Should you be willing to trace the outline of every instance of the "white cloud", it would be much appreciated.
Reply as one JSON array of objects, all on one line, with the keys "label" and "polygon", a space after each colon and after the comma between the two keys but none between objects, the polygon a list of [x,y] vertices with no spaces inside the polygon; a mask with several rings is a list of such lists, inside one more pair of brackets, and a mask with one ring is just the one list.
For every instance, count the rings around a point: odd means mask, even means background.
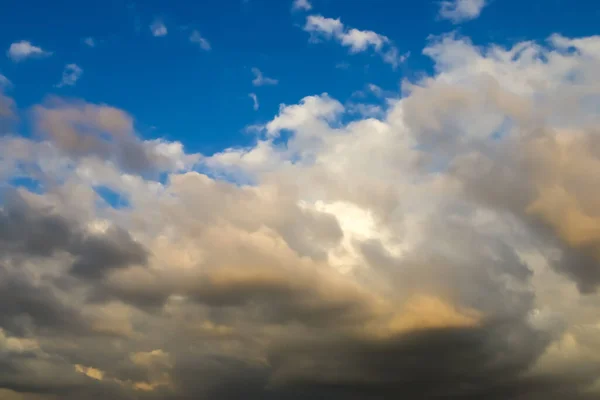
[{"label": "white cloud", "polygon": [[340,19],[327,18],[320,15],[311,15],[307,17],[305,27],[304,25],[304,30],[312,34],[316,35],[310,38],[317,39],[319,35],[323,35],[330,39],[333,36],[338,36],[343,37],[344,31],[344,26]]},{"label": "white cloud", "polygon": [[292,10],[295,11],[301,10],[308,11],[312,9],[312,7],[311,3],[307,0],[293,0]]},{"label": "white cloud", "polygon": [[83,73],[83,69],[77,65],[72,63],[73,64],[67,64],[64,69],[62,76],[61,82],[56,85],[57,87],[70,86],[74,86],[81,77]]},{"label": "white cloud", "polygon": [[398,65],[406,60],[409,54],[400,55],[398,49],[394,46],[389,38],[385,36],[369,30],[360,30],[353,28],[346,28],[340,19],[327,18],[320,15],[311,15],[307,17],[304,30],[310,33],[310,40],[313,42],[318,42],[320,38],[335,39],[343,46],[348,47],[351,54],[355,54],[361,52],[371,49],[382,57],[383,61],[391,65],[395,69]]},{"label": "white cloud", "polygon": [[272,136],[276,136],[282,129],[295,130],[300,127],[308,125],[312,121],[328,121],[333,119],[339,115],[344,111],[344,107],[337,100],[333,99],[326,93],[319,96],[309,96],[305,98],[297,105],[286,105],[282,104],[280,107],[279,115],[266,125],[267,132]]},{"label": "white cloud", "polygon": [[96,40],[92,37],[87,37],[83,39],[83,43],[89,47],[95,47],[97,43],[96,44]]},{"label": "white cloud", "polygon": [[16,62],[24,60],[28,58],[37,58],[46,57],[52,55],[52,52],[46,51],[39,47],[31,44],[31,42],[24,40],[12,43],[9,48],[7,52],[7,56]]},{"label": "white cloud", "polygon": [[259,104],[257,96],[255,93],[251,93],[248,95],[253,101],[253,108],[256,112],[259,108]]},{"label": "white cloud", "polygon": [[252,72],[255,76],[252,82],[254,86],[276,85],[278,84],[278,80],[276,79],[265,77],[261,71],[257,68],[252,68]]},{"label": "white cloud", "polygon": [[203,37],[202,36],[197,30],[193,30],[189,38],[190,42],[198,45],[202,50],[207,51],[211,50],[211,46],[208,40]]},{"label": "white cloud", "polygon": [[383,89],[375,84],[369,83],[367,86],[368,90],[375,95],[378,96],[378,97],[383,95]]},{"label": "white cloud", "polygon": [[476,19],[486,5],[486,0],[445,0],[440,3],[439,18],[446,19],[456,24],[470,20]]},{"label": "white cloud", "polygon": [[167,27],[165,25],[161,20],[157,19],[150,25],[150,29],[152,33],[153,36],[158,37],[162,37],[167,35],[168,33]]}]

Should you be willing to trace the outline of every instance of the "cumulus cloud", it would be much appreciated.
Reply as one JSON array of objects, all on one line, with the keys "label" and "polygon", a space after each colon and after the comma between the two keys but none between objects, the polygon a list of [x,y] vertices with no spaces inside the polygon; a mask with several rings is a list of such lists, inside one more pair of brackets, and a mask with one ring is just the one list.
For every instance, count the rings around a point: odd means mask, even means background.
[{"label": "cumulus cloud", "polygon": [[157,19],[149,27],[153,36],[156,37],[162,37],[167,35],[168,31],[166,26],[161,20]]},{"label": "cumulus cloud", "polygon": [[60,88],[66,86],[74,86],[79,79],[80,79],[83,74],[83,69],[76,64],[67,64],[64,69],[62,76],[61,82],[59,82],[56,86]]},{"label": "cumulus cloud", "polygon": [[311,3],[307,0],[294,0],[292,6],[292,11],[298,11],[302,10],[304,11],[308,11],[312,9],[312,7]]},{"label": "cumulus cloud", "polygon": [[195,44],[199,46],[202,50],[207,51],[211,50],[211,46],[209,41],[203,37],[202,36],[197,30],[193,30],[189,38],[190,42]]},{"label": "cumulus cloud", "polygon": [[385,63],[391,64],[393,68],[397,68],[399,64],[405,61],[408,56],[407,54],[400,55],[398,49],[394,46],[389,38],[385,36],[372,31],[345,27],[340,19],[327,18],[320,15],[309,15],[303,30],[310,33],[312,41],[317,41],[321,38],[337,40],[343,46],[348,47],[351,54],[363,52],[371,49],[380,55]]},{"label": "cumulus cloud", "polygon": [[439,17],[448,20],[455,24],[478,18],[486,4],[487,6],[486,0],[445,0],[440,3]]},{"label": "cumulus cloud", "polygon": [[257,68],[252,68],[251,70],[254,77],[252,84],[255,86],[278,85],[278,80],[273,78],[265,77],[261,71]]},{"label": "cumulus cloud", "polygon": [[[599,321],[600,249],[598,188],[600,161],[598,98],[599,39],[553,36],[543,43],[522,42],[510,47],[473,45],[469,39],[454,34],[431,38],[423,52],[435,63],[433,74],[405,83],[396,97],[371,84],[366,89],[389,99],[375,110],[362,102],[343,103],[326,93],[306,96],[295,104],[282,104],[273,119],[255,128],[255,143],[207,155],[187,154],[181,143],[139,138],[132,115],[109,105],[54,99],[32,108],[33,135],[0,135],[0,176],[3,180],[0,211],[0,396],[20,400],[91,399],[398,399],[597,399],[600,393]],[[100,188],[108,188],[128,200],[126,207],[104,201]],[[27,178],[38,185],[17,185],[14,178]],[[341,30],[328,20],[331,36]]]},{"label": "cumulus cloud", "polygon": [[7,55],[11,60],[15,62],[19,62],[29,58],[41,58],[46,57],[52,55],[52,52],[44,50],[40,47],[33,45],[31,42],[24,40],[12,43],[7,51]]}]

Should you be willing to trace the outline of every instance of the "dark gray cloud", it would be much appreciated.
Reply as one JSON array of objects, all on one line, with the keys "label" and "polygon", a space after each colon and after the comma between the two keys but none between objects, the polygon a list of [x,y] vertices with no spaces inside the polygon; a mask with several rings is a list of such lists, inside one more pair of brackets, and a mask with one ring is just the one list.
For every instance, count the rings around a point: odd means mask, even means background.
[{"label": "dark gray cloud", "polygon": [[147,252],[142,245],[135,241],[127,231],[115,226],[109,227],[105,232],[97,233],[86,232],[76,221],[67,219],[49,208],[45,209],[33,207],[16,191],[6,191],[4,207],[0,212],[0,255],[33,256],[46,257],[60,251],[70,253],[75,259],[70,271],[75,275],[83,278],[96,279],[102,277],[111,269],[127,267],[132,264],[145,264],[147,260]]}]

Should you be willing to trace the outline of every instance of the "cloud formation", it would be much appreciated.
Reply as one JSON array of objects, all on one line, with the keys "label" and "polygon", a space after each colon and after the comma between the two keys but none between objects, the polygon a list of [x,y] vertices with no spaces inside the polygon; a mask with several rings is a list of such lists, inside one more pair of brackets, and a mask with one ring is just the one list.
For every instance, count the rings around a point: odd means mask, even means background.
[{"label": "cloud formation", "polygon": [[162,37],[167,35],[168,31],[166,26],[161,20],[157,19],[150,25],[150,28],[151,32],[154,37]]},{"label": "cloud formation", "polygon": [[67,64],[64,69],[62,76],[61,82],[59,82],[56,86],[60,88],[64,86],[74,86],[79,79],[80,79],[83,74],[83,69],[76,64]]},{"label": "cloud formation", "polygon": [[82,40],[82,41],[86,46],[91,47],[96,47],[96,40],[92,37],[87,37]]},{"label": "cloud formation", "polygon": [[311,3],[307,0],[294,0],[292,4],[292,11],[308,11],[312,9],[312,7]]},{"label": "cloud formation", "polygon": [[478,18],[484,8],[487,4],[486,0],[445,0],[440,3],[439,18],[449,20],[453,23],[456,24]]},{"label": "cloud formation", "polygon": [[259,108],[259,104],[257,95],[254,93],[250,93],[248,96],[252,99],[253,103],[253,108],[256,112]]},{"label": "cloud formation", "polygon": [[23,40],[21,41],[12,43],[7,51],[7,55],[11,60],[15,62],[19,62],[29,58],[41,58],[50,56],[52,53],[32,44],[29,41]]},{"label": "cloud formation", "polygon": [[307,17],[304,30],[310,33],[312,41],[318,41],[321,39],[335,39],[343,46],[348,47],[351,54],[363,52],[371,49],[382,57],[384,62],[390,64],[393,68],[397,68],[406,58],[408,54],[401,55],[388,37],[369,30],[360,30],[353,28],[346,28],[340,19],[327,18],[320,15],[311,15]]},{"label": "cloud formation", "polygon": [[263,86],[276,85],[280,82],[277,79],[266,77],[263,74],[259,69],[255,67],[251,69],[252,73],[254,76],[252,83],[255,86]]},{"label": "cloud formation", "polygon": [[207,51],[211,50],[211,46],[209,41],[203,37],[202,36],[197,30],[193,30],[189,38],[189,41],[194,44],[198,45],[202,50]]},{"label": "cloud formation", "polygon": [[[256,129],[255,144],[207,155],[186,153],[181,143],[139,137],[131,114],[108,105],[53,98],[32,108],[32,135],[0,135],[0,175],[4,183],[0,200],[0,397],[20,400],[91,399],[398,399],[597,399],[600,395],[599,319],[600,257],[598,185],[600,161],[598,100],[599,39],[552,36],[545,43],[522,42],[510,47],[473,45],[469,39],[455,34],[431,38],[423,52],[436,64],[434,74],[404,83],[400,93],[391,94],[371,84],[366,88],[385,99],[377,113],[347,116],[370,103],[345,104],[325,93],[307,96],[295,104],[282,104],[273,119]],[[334,21],[323,20],[318,32],[349,32]],[[127,200],[118,204],[102,197],[106,188]]]}]

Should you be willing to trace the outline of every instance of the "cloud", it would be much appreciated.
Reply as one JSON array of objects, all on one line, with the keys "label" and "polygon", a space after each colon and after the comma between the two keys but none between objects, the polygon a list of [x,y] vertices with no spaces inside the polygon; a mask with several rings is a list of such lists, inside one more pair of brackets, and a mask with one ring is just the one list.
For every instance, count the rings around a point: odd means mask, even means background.
[{"label": "cloud", "polygon": [[97,44],[96,41],[93,37],[87,37],[82,40],[82,41],[86,46],[91,47],[96,47]]},{"label": "cloud", "polygon": [[[0,397],[19,400],[92,399],[382,399],[598,399],[600,359],[598,197],[600,147],[598,139],[599,41],[597,37],[571,38],[555,35],[543,42],[521,42],[508,47],[493,44],[475,46],[468,38],[453,34],[430,38],[422,53],[433,61],[433,73],[404,83],[396,94],[370,84],[363,89],[387,100],[371,104],[366,97],[343,102],[326,93],[308,95],[298,101],[280,105],[277,114],[252,128],[253,140],[248,146],[228,148],[210,155],[187,153],[182,143],[139,137],[133,115],[113,106],[52,97],[23,115],[32,131],[0,136],[0,365]],[[101,189],[109,189],[128,201],[124,207],[104,200]]]},{"label": "cloud", "polygon": [[259,108],[259,104],[257,96],[255,93],[250,93],[248,96],[252,99],[253,103],[253,108],[256,112]]},{"label": "cloud", "polygon": [[298,10],[308,11],[312,9],[312,7],[311,3],[307,0],[294,0],[292,6],[292,11],[300,11]]},{"label": "cloud", "polygon": [[452,23],[456,24],[478,18],[481,12],[486,5],[486,0],[445,0],[440,3],[439,18],[450,20]]},{"label": "cloud", "polygon": [[6,77],[0,73],[0,134],[4,134],[6,129],[11,125],[10,123],[16,121],[16,103],[12,98],[5,94],[6,91],[11,89],[13,86],[12,82]]},{"label": "cloud", "polygon": [[11,60],[15,62],[19,62],[29,58],[39,58],[51,56],[53,52],[48,52],[37,46],[32,45],[29,41],[22,40],[22,41],[12,43],[7,51],[7,55]]},{"label": "cloud", "polygon": [[278,80],[276,79],[270,78],[263,76],[263,73],[257,68],[252,68],[252,72],[255,78],[253,79],[252,84],[255,86],[278,85]]},{"label": "cloud", "polygon": [[151,32],[154,37],[162,37],[167,35],[168,33],[167,27],[165,25],[161,20],[157,19],[150,25],[150,28]]},{"label": "cloud", "polygon": [[189,38],[190,42],[198,45],[202,50],[207,51],[211,50],[211,46],[208,40],[201,36],[201,35],[197,30],[193,30]]},{"label": "cloud", "polygon": [[56,148],[73,157],[87,157],[92,156],[109,159],[128,172],[147,173],[158,170],[178,169],[194,159],[182,154],[180,144],[175,143],[168,145],[160,141],[142,141],[135,135],[133,118],[123,111],[113,107],[86,103],[71,103],[54,99],[43,105],[36,106],[33,111],[35,123],[35,132],[41,137],[51,140]]},{"label": "cloud", "polygon": [[0,75],[0,88],[2,88],[3,89],[12,87],[12,82],[5,76],[1,74]]},{"label": "cloud", "polygon": [[56,85],[57,87],[70,86],[74,86],[79,79],[80,79],[83,74],[83,69],[78,66],[79,65],[73,64],[67,64],[64,69],[62,77],[61,82]]},{"label": "cloud", "polygon": [[337,40],[342,46],[348,47],[351,54],[363,52],[371,49],[380,55],[385,63],[391,64],[393,68],[397,68],[399,64],[405,61],[408,55],[400,55],[397,48],[391,43],[390,39],[385,36],[372,31],[364,30],[360,30],[353,28],[346,28],[339,18],[337,19],[327,18],[320,15],[309,15],[303,30],[310,33],[312,41],[317,41],[321,38]]}]

